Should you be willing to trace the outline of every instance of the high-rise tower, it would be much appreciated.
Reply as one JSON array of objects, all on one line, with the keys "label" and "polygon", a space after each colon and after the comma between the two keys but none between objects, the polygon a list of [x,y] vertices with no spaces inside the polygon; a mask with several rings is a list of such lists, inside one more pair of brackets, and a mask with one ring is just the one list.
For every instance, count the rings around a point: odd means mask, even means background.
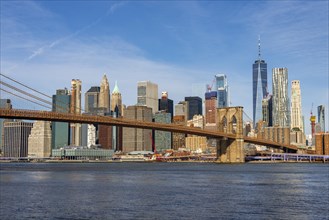
[{"label": "high-rise tower", "polygon": [[104,74],[102,79],[100,87],[99,100],[99,108],[104,108],[105,111],[108,112],[110,111],[110,88],[108,80],[106,76],[106,74]]},{"label": "high-rise tower", "polygon": [[93,112],[98,109],[99,105],[99,101],[100,87],[96,86],[92,86],[85,94],[85,113],[89,113]]},{"label": "high-rise tower", "polygon": [[290,127],[290,112],[289,107],[290,107],[288,95],[288,69],[286,68],[273,68],[272,73],[272,84],[273,98],[272,96],[273,102],[273,125],[275,126],[286,127]]},{"label": "high-rise tower", "polygon": [[216,76],[215,74],[216,82],[217,100],[218,102],[217,107],[220,108],[228,107],[229,106],[228,93],[228,87],[227,78],[225,74],[217,74]]},{"label": "high-rise tower", "polygon": [[122,97],[117,84],[117,80],[115,83],[115,86],[112,92],[111,99],[111,111],[115,112],[117,117],[121,115],[122,115]]},{"label": "high-rise tower", "polygon": [[296,128],[297,128],[301,131],[304,131],[303,124],[302,115],[302,111],[301,96],[300,81],[298,80],[293,80],[291,84],[291,129]]},{"label": "high-rise tower", "polygon": [[[81,114],[81,81],[78,79],[72,79],[71,84],[71,98],[70,109],[70,113],[77,114]],[[81,144],[81,124],[76,123],[72,123],[71,126],[71,145],[76,146],[80,146]]]},{"label": "high-rise tower", "polygon": [[267,96],[267,63],[263,60],[261,59],[260,44],[260,39],[259,37],[258,45],[258,49],[259,51],[258,56],[258,60],[255,61],[252,67],[253,69],[253,122],[255,128],[257,122],[262,119],[262,102],[263,98]]},{"label": "high-rise tower", "polygon": [[146,106],[152,108],[152,110],[153,114],[158,111],[158,89],[158,85],[149,81],[140,81],[142,82],[138,82],[137,95],[137,105]]}]

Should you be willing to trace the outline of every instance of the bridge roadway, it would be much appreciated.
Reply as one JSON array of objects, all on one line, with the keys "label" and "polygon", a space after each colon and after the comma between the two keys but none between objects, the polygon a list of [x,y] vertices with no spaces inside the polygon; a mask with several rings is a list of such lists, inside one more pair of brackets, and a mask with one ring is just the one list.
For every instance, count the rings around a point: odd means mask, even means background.
[{"label": "bridge roadway", "polygon": [[[129,127],[134,128],[153,129],[157,130],[181,133],[190,134],[201,136],[204,136],[212,138],[226,138],[234,140],[240,137],[235,136],[237,135],[218,131],[204,130],[197,128],[190,127],[174,124],[167,124],[134,120],[122,118],[114,118],[106,116],[89,115],[81,114],[76,114],[55,112],[45,111],[27,110],[7,109],[0,109],[0,118],[21,119],[25,119],[47,121],[52,121],[65,122],[87,124],[100,124],[116,126]],[[276,148],[281,149],[285,151],[296,152],[297,148],[294,146],[286,145],[276,142],[243,136],[244,142]]]}]

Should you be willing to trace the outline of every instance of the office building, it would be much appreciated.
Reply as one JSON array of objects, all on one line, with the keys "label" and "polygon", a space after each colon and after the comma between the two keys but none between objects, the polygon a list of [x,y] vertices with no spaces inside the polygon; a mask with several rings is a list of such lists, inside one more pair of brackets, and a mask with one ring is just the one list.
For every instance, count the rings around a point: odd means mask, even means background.
[{"label": "office building", "polygon": [[[267,95],[262,101],[262,121],[263,121],[265,126],[267,126],[271,127],[273,125],[272,122],[272,115],[273,111],[272,104],[272,97],[271,95]],[[257,127],[256,128],[257,130]]]},{"label": "office building", "polygon": [[229,99],[227,77],[225,74],[217,74],[215,75],[216,81],[217,101],[217,107],[220,108],[224,108],[229,106]]},{"label": "office building", "polygon": [[[81,81],[78,79],[72,79],[71,84],[71,98],[70,109],[70,113],[75,114],[81,114]],[[81,130],[81,124],[77,123],[72,123],[71,125],[70,123],[71,129],[71,145],[74,146],[80,146],[82,141]]]},{"label": "office building", "polygon": [[323,132],[327,131],[325,129],[325,106],[323,105],[321,105],[317,107],[318,113],[318,123],[319,123],[321,127],[321,131]]},{"label": "office building", "polygon": [[100,87],[99,100],[99,108],[103,108],[105,112],[110,112],[110,88],[108,80],[106,76],[106,74],[104,74],[102,79]]},{"label": "office building", "polygon": [[256,123],[261,120],[262,120],[262,102],[263,98],[267,96],[268,91],[267,90],[268,83],[267,78],[267,63],[263,60],[261,59],[260,44],[260,40],[259,38],[258,45],[258,58],[254,63],[252,67],[253,71],[252,79],[253,81],[253,127],[256,127]]},{"label": "office building", "polygon": [[186,137],[186,145],[185,143],[186,148],[193,152],[202,153],[200,152],[205,152],[205,151],[207,147],[207,139],[206,137],[191,135],[193,136]]},{"label": "office building", "polygon": [[85,113],[87,113],[94,112],[97,108],[98,110],[99,105],[100,87],[96,86],[92,86],[85,94]]},{"label": "office building", "polygon": [[299,129],[300,131],[304,131],[302,116],[302,109],[301,96],[300,81],[298,80],[293,80],[291,84],[291,129]]},{"label": "office building", "polygon": [[[164,150],[171,149],[172,145],[172,132],[160,131],[155,130],[154,133],[154,141],[155,145],[154,147],[157,152],[160,152]],[[159,111],[161,112],[156,112],[154,115],[154,122],[158,123],[171,124],[171,114],[166,112],[167,111]]]},{"label": "office building", "polygon": [[50,122],[46,121],[35,121],[31,130],[31,132],[28,138],[28,157],[34,157],[41,158],[50,157],[51,153],[51,126]]},{"label": "office building", "polygon": [[[180,148],[185,148],[185,143],[186,135],[183,133],[177,133],[173,132],[172,140],[173,140],[172,148],[175,150],[178,150]],[[186,120],[184,115],[175,115],[173,119],[173,124],[175,124],[179,126],[185,126],[185,124]]]},{"label": "office building", "polygon": [[204,116],[202,115],[194,115],[192,119],[187,121],[187,126],[190,127],[197,127],[203,129],[204,127]]},{"label": "office building", "polygon": [[188,101],[180,101],[179,103],[175,105],[175,116],[183,116],[185,121],[186,122],[188,118],[189,114],[189,105]]},{"label": "office building", "polygon": [[272,73],[272,84],[273,98],[272,96],[273,101],[272,106],[273,104],[273,126],[286,127],[290,127],[290,104],[288,96],[288,69],[286,68],[273,68]]},{"label": "office building", "polygon": [[12,122],[4,122],[4,144],[3,142],[4,150],[4,157],[27,157],[28,153],[28,138],[31,132],[32,126],[33,128],[33,123],[29,122],[18,121],[14,121]]},{"label": "office building", "polygon": [[[128,128],[124,127],[126,128],[123,128],[123,147],[122,151],[124,152],[139,151],[151,151],[153,147],[152,144],[152,130],[148,129],[144,129]],[[152,122],[153,116],[152,112],[152,108],[145,106],[128,106],[126,110],[125,111],[124,118],[128,119],[144,121],[148,122]]]},{"label": "office building", "polygon": [[168,96],[168,92],[162,92],[161,100],[160,98],[159,100],[159,109],[157,110],[162,111],[164,111],[171,114],[171,120],[172,120],[174,115],[172,114],[174,114],[173,109],[173,100],[169,99]]},{"label": "office building", "polygon": [[[4,135],[3,130],[4,122],[8,121],[12,121],[13,120],[9,119],[0,118],[0,153],[3,153],[3,141]],[[12,107],[11,100],[9,99],[0,99],[0,108],[7,109],[12,109]]]},{"label": "office building", "polygon": [[202,100],[201,98],[196,96],[191,96],[193,97],[185,97],[185,101],[188,102],[188,116],[187,120],[188,120],[192,119],[194,115],[202,115]]},{"label": "office building", "polygon": [[217,105],[217,92],[215,91],[210,91],[205,93],[205,120],[206,124],[211,124],[216,123],[216,119],[217,109],[216,111]]},{"label": "office building", "polygon": [[[70,128],[69,123],[63,122],[51,122],[52,131],[51,145],[52,149],[57,149],[61,148],[70,144]],[[52,101],[53,105],[52,110],[54,112],[70,113],[70,109],[71,97],[70,92],[68,89],[64,88],[65,89],[59,89],[56,91],[56,95],[52,95]]]},{"label": "office building", "polygon": [[159,107],[158,106],[158,85],[149,81],[139,81],[137,87],[137,105],[144,106],[146,106],[152,108],[152,112],[153,114],[158,111]]},{"label": "office building", "polygon": [[115,112],[116,117],[118,117],[122,115],[122,97],[117,84],[117,82],[116,80],[114,88],[112,92],[111,99],[111,111]]}]

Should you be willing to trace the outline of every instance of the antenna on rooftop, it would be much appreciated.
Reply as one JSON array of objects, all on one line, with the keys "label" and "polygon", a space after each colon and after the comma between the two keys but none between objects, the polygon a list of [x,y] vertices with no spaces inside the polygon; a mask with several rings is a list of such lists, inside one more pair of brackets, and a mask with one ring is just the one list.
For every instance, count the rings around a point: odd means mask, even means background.
[{"label": "antenna on rooftop", "polygon": [[261,53],[260,40],[260,35],[258,35],[259,39],[258,37],[258,51],[259,49],[258,53],[259,51],[258,55],[259,61],[261,58]]}]

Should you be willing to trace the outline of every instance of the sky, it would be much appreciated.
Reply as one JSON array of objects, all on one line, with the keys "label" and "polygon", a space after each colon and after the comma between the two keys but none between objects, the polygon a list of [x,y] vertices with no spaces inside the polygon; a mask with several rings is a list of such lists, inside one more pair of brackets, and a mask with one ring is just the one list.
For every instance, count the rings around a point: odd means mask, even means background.
[{"label": "sky", "polygon": [[[137,81],[149,81],[159,84],[159,98],[162,91],[167,91],[169,98],[174,100],[174,104],[200,91],[196,89],[212,83],[215,74],[226,73],[230,90],[231,106],[243,106],[247,115],[252,118],[252,65],[258,57],[258,38],[261,37],[261,57],[268,63],[268,90],[272,93],[272,67],[288,67],[288,84],[290,89],[291,80],[300,80],[301,86],[303,114],[305,118],[306,134],[310,133],[309,117],[311,109],[316,116],[318,105],[326,105],[326,131],[329,127],[328,112],[329,106],[328,37],[328,1],[314,0],[291,1],[287,0],[257,1],[83,1],[58,1],[1,1],[0,38],[1,53],[0,55],[1,73],[11,77],[51,96],[64,87],[70,88],[71,79],[80,79],[82,83],[82,96],[92,86],[99,86],[103,75],[107,75],[112,90],[116,80],[122,94],[123,102],[127,106],[137,104]],[[15,98],[1,91],[1,98]],[[14,107],[22,107],[17,103],[13,102]]]}]

